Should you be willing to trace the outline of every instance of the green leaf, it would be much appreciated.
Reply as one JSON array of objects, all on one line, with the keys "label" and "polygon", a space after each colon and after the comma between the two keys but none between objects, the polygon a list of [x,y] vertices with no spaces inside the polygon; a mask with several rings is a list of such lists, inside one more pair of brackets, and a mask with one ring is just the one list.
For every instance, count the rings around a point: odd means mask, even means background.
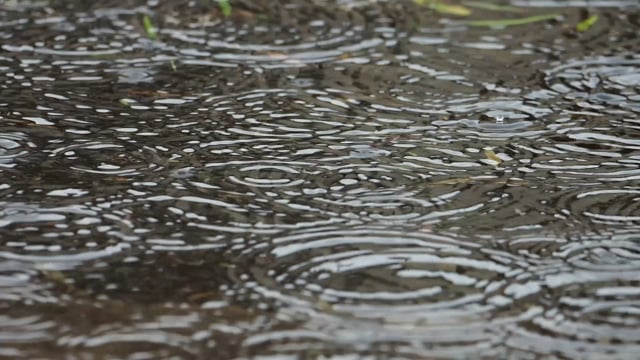
[{"label": "green leaf", "polygon": [[427,6],[435,11],[443,14],[447,14],[461,16],[468,16],[471,14],[471,10],[463,6],[457,5],[448,5],[438,0],[414,0],[415,3],[422,6]]},{"label": "green leaf", "polygon": [[487,2],[477,1],[465,1],[463,4],[469,7],[475,8],[492,11],[502,12],[506,12],[519,13],[523,12],[523,9],[512,6],[499,5]]},{"label": "green leaf", "polygon": [[219,7],[224,17],[226,17],[230,16],[232,11],[232,7],[230,3],[230,0],[217,0]]},{"label": "green leaf", "polygon": [[595,15],[591,15],[586,19],[580,22],[576,25],[576,30],[579,32],[585,32],[591,28],[597,21],[599,16]]},{"label": "green leaf", "polygon": [[491,27],[501,27],[516,26],[555,19],[561,16],[561,14],[556,13],[552,14],[548,14],[532,16],[523,18],[511,19],[489,20],[485,20],[469,21],[465,22],[468,26]]},{"label": "green leaf", "polygon": [[157,36],[157,29],[153,24],[151,19],[148,15],[144,15],[143,20],[143,25],[148,37],[153,40],[155,40]]}]

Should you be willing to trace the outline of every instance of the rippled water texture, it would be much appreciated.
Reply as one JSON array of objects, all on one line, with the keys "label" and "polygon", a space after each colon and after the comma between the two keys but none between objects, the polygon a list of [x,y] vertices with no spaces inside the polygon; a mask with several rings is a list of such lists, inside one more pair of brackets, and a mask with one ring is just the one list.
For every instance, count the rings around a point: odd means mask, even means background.
[{"label": "rippled water texture", "polygon": [[[417,6],[412,1],[232,0],[233,14],[226,19],[211,1],[0,1],[0,357],[15,359],[240,359],[392,359],[637,359],[640,349],[640,16],[637,1],[519,0],[493,2],[514,7],[498,11],[473,7],[472,20],[480,20],[560,13],[557,19],[502,29],[466,26],[462,19]],[[593,13],[599,20],[585,33],[577,33],[574,25]],[[146,14],[159,30],[156,39],[147,37],[142,20]]]}]

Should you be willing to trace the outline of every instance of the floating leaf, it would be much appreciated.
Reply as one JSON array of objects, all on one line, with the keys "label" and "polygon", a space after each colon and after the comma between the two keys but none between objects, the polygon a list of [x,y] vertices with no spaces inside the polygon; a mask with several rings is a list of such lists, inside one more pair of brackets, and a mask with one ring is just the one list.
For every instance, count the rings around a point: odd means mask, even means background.
[{"label": "floating leaf", "polygon": [[171,59],[170,61],[170,65],[174,73],[175,72],[177,71],[176,63],[174,59]]},{"label": "floating leaf", "polygon": [[144,15],[143,20],[143,25],[148,37],[153,40],[156,39],[157,35],[157,29],[153,24],[151,19],[148,15]]},{"label": "floating leaf", "polygon": [[419,5],[426,6],[440,13],[461,16],[468,16],[471,14],[471,10],[463,6],[457,5],[449,5],[437,0],[414,0],[415,3]]},{"label": "floating leaf", "polygon": [[47,271],[43,271],[42,273],[45,278],[49,280],[60,284],[64,284],[66,279],[65,275],[62,272],[58,271],[49,270]]},{"label": "floating leaf", "polygon": [[219,7],[224,17],[226,17],[230,16],[232,11],[232,7],[230,3],[230,0],[217,0]]},{"label": "floating leaf", "polygon": [[503,161],[493,150],[489,149],[485,149],[484,153],[486,157],[490,160],[497,162],[499,164]]},{"label": "floating leaf", "polygon": [[555,19],[561,16],[561,14],[553,13],[555,14],[548,14],[532,16],[523,18],[511,19],[489,20],[482,20],[470,21],[464,22],[468,25],[472,26],[493,27],[501,27],[516,26]]},{"label": "floating leaf", "polygon": [[316,303],[316,307],[320,309],[324,312],[329,312],[333,310],[333,305],[323,300],[317,300]]},{"label": "floating leaf", "polygon": [[500,5],[495,4],[487,2],[477,1],[465,1],[463,4],[469,7],[475,8],[492,11],[503,12],[507,12],[518,13],[523,12],[523,9],[512,6]]},{"label": "floating leaf", "polygon": [[576,30],[579,32],[585,32],[591,28],[597,21],[599,16],[595,15],[591,15],[586,19],[580,22],[576,25]]}]

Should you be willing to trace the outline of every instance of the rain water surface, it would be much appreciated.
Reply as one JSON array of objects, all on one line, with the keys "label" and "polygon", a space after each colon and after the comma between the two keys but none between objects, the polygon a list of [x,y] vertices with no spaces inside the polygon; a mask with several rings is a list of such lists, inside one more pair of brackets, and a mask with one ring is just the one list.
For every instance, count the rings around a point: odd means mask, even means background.
[{"label": "rain water surface", "polygon": [[[636,359],[640,351],[640,16],[638,1],[513,0],[501,11],[473,8],[472,21],[558,13],[557,19],[506,28],[471,27],[455,16],[438,13],[409,1],[231,0],[234,12],[226,19],[211,1],[5,1],[0,5],[0,356],[12,359],[447,359],[451,358],[576,359]],[[574,25],[593,13],[599,20],[583,34]],[[142,24],[146,14],[159,31],[150,39]]]}]

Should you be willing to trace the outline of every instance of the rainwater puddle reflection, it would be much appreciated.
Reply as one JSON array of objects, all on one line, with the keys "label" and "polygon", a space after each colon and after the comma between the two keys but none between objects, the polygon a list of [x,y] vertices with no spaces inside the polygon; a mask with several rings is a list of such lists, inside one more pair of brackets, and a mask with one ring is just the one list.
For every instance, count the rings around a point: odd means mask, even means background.
[{"label": "rainwater puddle reflection", "polygon": [[[202,2],[6,2],[0,5],[0,272],[0,357],[29,359],[46,357],[148,359],[337,358],[508,358],[523,359],[594,358],[634,359],[639,350],[640,198],[640,92],[637,3],[626,1],[512,1],[502,10],[473,7],[472,20],[558,12],[557,19],[500,29],[468,26],[461,20],[406,1],[232,1],[232,15],[225,19],[217,6]],[[587,13],[600,16],[592,28],[582,34],[572,29]],[[159,29],[154,39],[145,34],[144,15]]]}]

